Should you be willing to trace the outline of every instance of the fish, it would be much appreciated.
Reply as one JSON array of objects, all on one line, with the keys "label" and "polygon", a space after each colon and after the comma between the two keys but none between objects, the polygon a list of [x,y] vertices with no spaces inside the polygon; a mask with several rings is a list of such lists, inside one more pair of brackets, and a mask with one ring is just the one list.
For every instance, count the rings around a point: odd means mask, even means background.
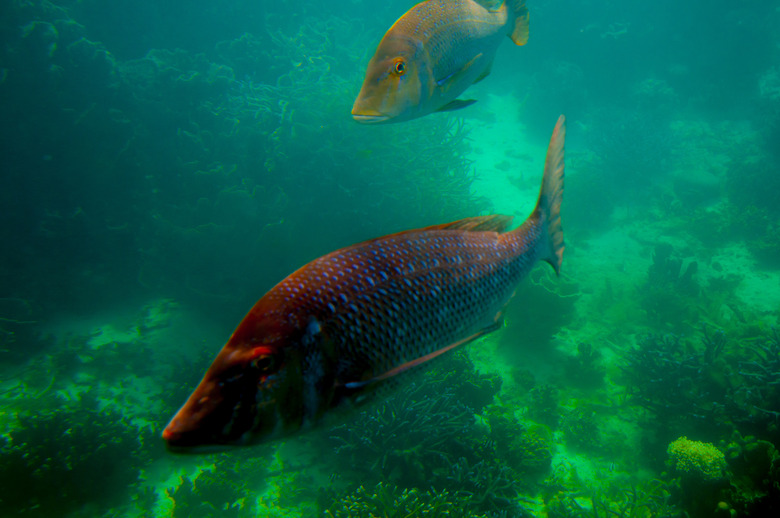
[{"label": "fish", "polygon": [[289,275],[258,300],[232,334],[186,402],[167,424],[162,436],[169,450],[181,452],[212,451],[208,448],[249,445],[292,435],[311,428],[339,409],[351,409],[383,391],[378,389],[405,372],[418,371],[429,361],[500,328],[502,313],[519,283],[538,261],[546,261],[560,275],[564,246],[560,209],[563,194],[565,118],[559,117],[549,143],[539,197],[532,213],[517,229],[507,231],[513,217],[501,215],[479,216],[384,236],[340,249],[318,258]]},{"label": "fish", "polygon": [[403,122],[437,112],[458,110],[473,104],[474,100],[457,99],[470,85],[480,81],[489,75],[497,48],[507,34],[516,45],[526,45],[529,32],[529,13],[524,0],[427,0],[416,5],[395,22],[382,39],[368,65],[362,87],[353,105],[352,116],[357,122],[369,124]]}]

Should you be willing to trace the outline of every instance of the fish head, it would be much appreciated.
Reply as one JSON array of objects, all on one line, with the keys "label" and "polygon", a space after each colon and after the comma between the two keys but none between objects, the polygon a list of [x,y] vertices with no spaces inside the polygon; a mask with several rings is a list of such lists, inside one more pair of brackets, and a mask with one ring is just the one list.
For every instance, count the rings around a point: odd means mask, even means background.
[{"label": "fish head", "polygon": [[361,90],[352,108],[352,116],[357,122],[369,124],[399,122],[420,116],[427,97],[426,78],[430,76],[423,54],[422,43],[413,39],[388,33],[383,39],[369,63]]},{"label": "fish head", "polygon": [[274,437],[286,435],[291,431],[300,428],[302,414],[300,401],[301,363],[298,351],[289,334],[261,325],[247,325],[248,316],[218,355],[193,393],[168,424],[162,435],[169,449],[183,452],[212,451],[228,447],[255,444]]}]

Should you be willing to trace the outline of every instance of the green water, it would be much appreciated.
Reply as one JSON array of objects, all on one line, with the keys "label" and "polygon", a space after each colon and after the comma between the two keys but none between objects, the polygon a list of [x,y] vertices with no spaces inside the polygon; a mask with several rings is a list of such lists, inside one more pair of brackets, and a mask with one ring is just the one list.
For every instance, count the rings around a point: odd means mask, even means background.
[{"label": "green water", "polygon": [[[531,26],[528,46],[501,45],[491,75],[461,96],[478,101],[467,109],[395,125],[368,127],[353,122],[349,113],[373,50],[386,29],[415,2],[327,1],[189,1],[7,0],[0,9],[0,242],[0,513],[4,516],[455,516],[558,517],[774,516],[780,507],[780,197],[780,5],[777,1],[616,3],[529,0]],[[439,362],[367,405],[317,429],[285,440],[220,453],[175,455],[166,451],[159,435],[252,304],[285,276],[317,256],[368,238],[482,214],[505,213],[521,222],[534,206],[550,131],[561,112],[569,119],[563,216],[566,245],[561,278],[539,265],[518,288],[500,330]]]}]

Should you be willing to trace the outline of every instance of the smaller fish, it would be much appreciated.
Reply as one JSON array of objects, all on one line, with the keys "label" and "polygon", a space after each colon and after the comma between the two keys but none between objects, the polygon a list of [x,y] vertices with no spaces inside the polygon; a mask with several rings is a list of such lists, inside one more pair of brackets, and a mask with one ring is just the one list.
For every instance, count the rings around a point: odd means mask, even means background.
[{"label": "smaller fish", "polygon": [[416,5],[406,13],[386,32],[369,64],[361,90],[353,106],[352,117],[360,123],[380,123],[399,122],[421,117],[433,112],[457,110],[473,104],[475,100],[461,100],[456,98],[472,84],[480,81],[489,75],[496,51],[506,34],[516,45],[524,45],[528,40],[529,15],[524,0],[428,0]]}]

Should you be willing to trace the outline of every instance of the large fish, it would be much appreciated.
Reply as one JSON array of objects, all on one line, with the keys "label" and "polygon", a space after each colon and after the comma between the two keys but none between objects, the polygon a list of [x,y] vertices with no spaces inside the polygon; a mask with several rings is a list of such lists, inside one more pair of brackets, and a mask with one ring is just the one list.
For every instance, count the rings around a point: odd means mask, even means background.
[{"label": "large fish", "polygon": [[369,63],[363,85],[352,109],[353,118],[362,123],[400,122],[423,116],[436,111],[456,110],[472,104],[474,100],[457,100],[458,96],[472,84],[483,79],[489,74],[496,50],[507,34],[518,46],[527,43],[529,15],[524,0],[428,0],[415,6],[400,18],[386,33]]},{"label": "large fish", "polygon": [[238,326],[197,387],[163,432],[163,437],[170,448],[179,450],[208,445],[250,444],[274,437],[290,435],[315,423],[333,409],[365,396],[390,378],[496,329],[503,309],[518,284],[538,260],[545,260],[559,273],[564,248],[560,214],[564,172],[564,116],[559,117],[548,148],[541,190],[535,209],[519,228],[505,232],[512,218],[500,215],[473,217],[451,223],[398,233],[357,244],[320,257],[294,272],[262,297]]}]

